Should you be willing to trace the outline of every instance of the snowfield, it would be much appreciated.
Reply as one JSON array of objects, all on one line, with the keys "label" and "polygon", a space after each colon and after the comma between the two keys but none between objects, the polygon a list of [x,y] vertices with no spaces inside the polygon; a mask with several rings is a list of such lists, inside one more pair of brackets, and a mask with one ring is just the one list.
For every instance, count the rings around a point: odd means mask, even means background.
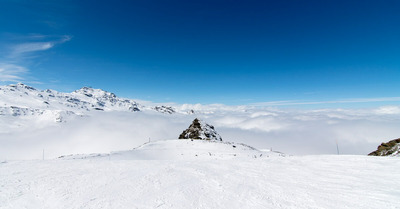
[{"label": "snowfield", "polygon": [[[400,158],[343,155],[295,156],[288,156],[273,152],[264,152],[238,144],[183,140],[168,140],[170,141],[151,142],[132,150],[99,155],[77,155],[78,160],[71,156],[50,160],[16,161],[0,163],[0,208],[8,209],[37,208],[43,209],[116,208],[272,208],[400,208],[400,162]],[[254,157],[255,153],[264,153],[263,157]],[[231,154],[237,154],[234,158]]]}]

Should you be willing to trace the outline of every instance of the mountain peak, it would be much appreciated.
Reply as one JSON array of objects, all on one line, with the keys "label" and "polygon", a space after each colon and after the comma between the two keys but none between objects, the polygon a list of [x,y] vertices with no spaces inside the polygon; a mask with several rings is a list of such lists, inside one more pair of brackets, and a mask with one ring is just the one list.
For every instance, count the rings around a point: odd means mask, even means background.
[{"label": "mountain peak", "polygon": [[105,91],[101,89],[95,89],[91,87],[82,87],[82,88],[73,92],[74,93],[81,94],[90,97],[94,96],[97,97],[103,97],[105,96],[111,98],[116,98],[116,95],[113,93]]},{"label": "mountain peak", "polygon": [[222,139],[220,135],[215,131],[214,126],[208,124],[201,120],[197,118],[195,118],[190,126],[180,134],[179,139],[188,139],[207,140],[211,140],[222,141]]},{"label": "mountain peak", "polygon": [[13,88],[22,89],[20,88],[25,89],[35,91],[36,89],[30,86],[26,85],[22,83],[19,83],[15,84],[8,85],[8,86]]},{"label": "mountain peak", "polygon": [[100,92],[107,92],[101,89],[93,89],[95,88],[85,86],[85,87],[80,88],[80,89],[74,91],[74,92],[79,93],[85,93]]}]

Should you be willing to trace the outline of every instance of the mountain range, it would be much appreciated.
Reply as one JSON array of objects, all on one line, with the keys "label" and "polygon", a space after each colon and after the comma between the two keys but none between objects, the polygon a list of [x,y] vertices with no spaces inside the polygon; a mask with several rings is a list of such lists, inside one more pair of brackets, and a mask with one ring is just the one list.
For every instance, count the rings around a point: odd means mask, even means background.
[{"label": "mountain range", "polygon": [[21,83],[0,87],[0,115],[13,116],[15,117],[31,115],[42,116],[46,115],[56,122],[65,122],[68,117],[90,115],[91,112],[96,111],[122,111],[126,112],[151,111],[168,114],[176,113],[173,107],[167,106],[144,106],[131,99],[127,99],[118,97],[113,93],[99,89],[95,89],[88,87],[84,87],[71,93],[64,93],[49,89],[45,90],[38,90],[30,86]]}]

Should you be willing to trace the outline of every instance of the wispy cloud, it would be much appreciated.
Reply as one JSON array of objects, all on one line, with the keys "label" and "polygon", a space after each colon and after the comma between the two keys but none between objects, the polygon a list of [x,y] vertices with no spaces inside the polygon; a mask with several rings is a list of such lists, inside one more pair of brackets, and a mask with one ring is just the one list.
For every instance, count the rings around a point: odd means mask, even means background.
[{"label": "wispy cloud", "polygon": [[24,76],[28,74],[29,70],[26,63],[28,62],[32,62],[33,59],[37,57],[37,53],[41,51],[45,51],[50,49],[57,45],[70,41],[72,37],[68,35],[58,36],[52,36],[37,34],[30,34],[32,35],[17,36],[13,41],[18,40],[16,41],[20,43],[15,43],[5,48],[0,49],[4,52],[5,55],[3,59],[0,59],[0,82],[20,82],[25,80]]},{"label": "wispy cloud", "polygon": [[4,82],[7,81],[17,82],[23,80],[22,76],[28,72],[28,70],[24,67],[12,64],[8,64],[0,63],[0,81]]},{"label": "wispy cloud", "polygon": [[39,42],[37,43],[27,43],[16,45],[13,49],[13,53],[12,51],[11,56],[17,56],[23,53],[31,52],[40,51],[46,50],[51,48],[55,45],[51,42]]},{"label": "wispy cloud", "polygon": [[[70,40],[71,40],[71,36],[65,35],[63,36],[58,38],[58,40],[41,42],[27,42],[15,45],[11,47],[11,51],[10,56],[12,58],[16,58],[22,56],[27,53],[32,53],[38,51],[42,51],[50,49],[54,47],[55,45],[64,43]],[[44,38],[47,36],[42,36],[40,37]],[[39,35],[35,35],[36,38]]]},{"label": "wispy cloud", "polygon": [[362,103],[379,102],[400,101],[400,97],[383,97],[379,98],[357,98],[340,100],[322,101],[301,101],[297,100],[279,101],[263,102],[257,103],[253,103],[250,105],[255,106],[281,106],[302,105],[306,105],[327,104],[335,104],[356,103]]}]

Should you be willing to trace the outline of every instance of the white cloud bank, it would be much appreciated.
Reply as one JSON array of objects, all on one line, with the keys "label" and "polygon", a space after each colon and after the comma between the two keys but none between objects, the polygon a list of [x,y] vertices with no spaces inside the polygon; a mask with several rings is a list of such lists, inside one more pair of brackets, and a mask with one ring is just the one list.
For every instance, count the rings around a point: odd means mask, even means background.
[{"label": "white cloud bank", "polygon": [[357,98],[341,100],[323,101],[300,101],[295,100],[281,101],[276,101],[266,102],[254,103],[251,105],[256,106],[282,106],[303,105],[311,105],[332,104],[337,104],[358,103],[364,103],[379,102],[400,101],[400,97],[383,97],[379,98]]},{"label": "white cloud bank", "polygon": [[[1,118],[0,123],[0,160],[9,159],[24,159],[41,158],[43,148],[48,158],[73,153],[96,153],[130,149],[140,145],[149,140],[155,140],[176,139],[183,130],[187,128],[194,118],[198,117],[213,125],[225,141],[241,142],[262,149],[271,149],[295,155],[320,154],[336,154],[336,141],[338,141],[340,154],[360,154],[365,155],[375,150],[379,143],[400,137],[400,106],[390,106],[371,109],[347,110],[343,109],[305,110],[292,110],[272,108],[237,107],[221,106],[197,106],[197,114],[191,115],[178,114],[168,115],[155,112],[138,112],[134,113],[120,112],[100,112],[93,114],[89,117],[79,117],[64,123],[56,123],[43,120],[33,123],[28,117],[23,120]],[[176,108],[183,110],[194,105],[185,105]]]}]

